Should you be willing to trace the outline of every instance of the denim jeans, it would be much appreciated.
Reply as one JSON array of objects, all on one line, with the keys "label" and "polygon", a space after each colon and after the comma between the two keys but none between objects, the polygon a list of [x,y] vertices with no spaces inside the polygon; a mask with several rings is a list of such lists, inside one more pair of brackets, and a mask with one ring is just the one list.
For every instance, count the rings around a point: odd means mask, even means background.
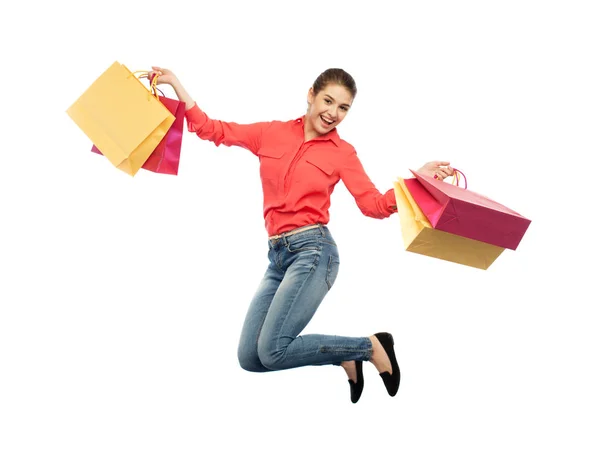
[{"label": "denim jeans", "polygon": [[310,365],[340,365],[342,361],[360,360],[368,362],[372,353],[372,345],[369,337],[349,337],[317,334],[299,335],[308,324],[322,301],[335,282],[340,264],[337,246],[327,226],[320,226],[290,235],[284,234],[278,239],[269,239],[268,257],[270,264],[252,300],[243,325],[238,351],[238,358],[242,368],[249,371],[262,372],[286,369]]}]

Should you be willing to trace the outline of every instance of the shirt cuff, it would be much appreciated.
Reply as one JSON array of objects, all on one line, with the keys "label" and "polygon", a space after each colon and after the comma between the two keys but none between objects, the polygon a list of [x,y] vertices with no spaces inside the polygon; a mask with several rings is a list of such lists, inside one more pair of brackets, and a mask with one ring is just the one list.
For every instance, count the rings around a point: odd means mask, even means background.
[{"label": "shirt cuff", "polygon": [[186,110],[185,115],[186,118],[191,121],[198,120],[202,118],[203,113],[200,109],[196,103],[194,103],[194,106],[188,110]]},{"label": "shirt cuff", "polygon": [[194,103],[194,106],[185,112],[185,119],[187,120],[188,130],[192,132],[197,132],[206,122],[208,118],[206,114],[200,109],[196,103]]},{"label": "shirt cuff", "polygon": [[396,198],[394,189],[389,189],[385,194],[385,201],[387,209],[390,213],[394,213],[397,212]]}]

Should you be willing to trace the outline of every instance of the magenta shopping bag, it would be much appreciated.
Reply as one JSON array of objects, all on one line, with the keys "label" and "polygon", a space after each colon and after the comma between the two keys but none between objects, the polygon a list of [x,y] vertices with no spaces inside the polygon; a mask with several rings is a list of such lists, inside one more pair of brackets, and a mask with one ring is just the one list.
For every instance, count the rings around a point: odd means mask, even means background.
[{"label": "magenta shopping bag", "polygon": [[515,251],[532,221],[514,211],[484,196],[461,187],[438,180],[411,170],[413,174],[424,188],[413,188],[408,181],[407,186],[415,201],[427,218],[433,228],[472,239],[510,249]]},{"label": "magenta shopping bag", "polygon": [[[175,120],[164,137],[143,165],[142,168],[153,172],[167,174],[177,175],[178,171],[182,142],[185,110],[185,103],[174,99],[159,95],[159,99],[164,106],[175,116]],[[91,152],[102,154],[94,144]]]}]

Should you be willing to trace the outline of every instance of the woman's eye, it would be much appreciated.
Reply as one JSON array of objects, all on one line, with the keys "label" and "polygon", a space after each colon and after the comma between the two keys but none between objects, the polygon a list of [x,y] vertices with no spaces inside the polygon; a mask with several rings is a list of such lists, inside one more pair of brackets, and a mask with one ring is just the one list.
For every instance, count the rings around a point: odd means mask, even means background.
[{"label": "woman's eye", "polygon": [[325,98],[325,100],[324,100],[327,104],[331,104],[332,101],[329,99]]}]

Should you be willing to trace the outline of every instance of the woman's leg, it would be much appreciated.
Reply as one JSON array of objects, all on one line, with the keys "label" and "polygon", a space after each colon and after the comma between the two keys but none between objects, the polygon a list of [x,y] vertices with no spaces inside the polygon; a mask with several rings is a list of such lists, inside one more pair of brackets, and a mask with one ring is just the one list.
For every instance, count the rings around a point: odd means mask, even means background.
[{"label": "woman's leg", "polygon": [[277,241],[272,250],[276,257],[276,269],[284,275],[267,311],[258,340],[258,356],[261,364],[269,370],[279,370],[311,365],[340,364],[344,361],[369,361],[372,353],[372,341],[367,337],[346,337],[330,335],[299,335],[312,318],[323,299],[334,283],[339,266],[339,257],[335,243],[327,228],[318,228],[290,236]]},{"label": "woman's leg", "polygon": [[265,318],[266,317],[273,298],[283,278],[283,273],[277,271],[273,263],[270,264],[249,306],[243,326],[238,349],[238,359],[241,367],[246,370],[252,372],[265,372],[270,371],[261,362],[258,355],[258,341]]}]

